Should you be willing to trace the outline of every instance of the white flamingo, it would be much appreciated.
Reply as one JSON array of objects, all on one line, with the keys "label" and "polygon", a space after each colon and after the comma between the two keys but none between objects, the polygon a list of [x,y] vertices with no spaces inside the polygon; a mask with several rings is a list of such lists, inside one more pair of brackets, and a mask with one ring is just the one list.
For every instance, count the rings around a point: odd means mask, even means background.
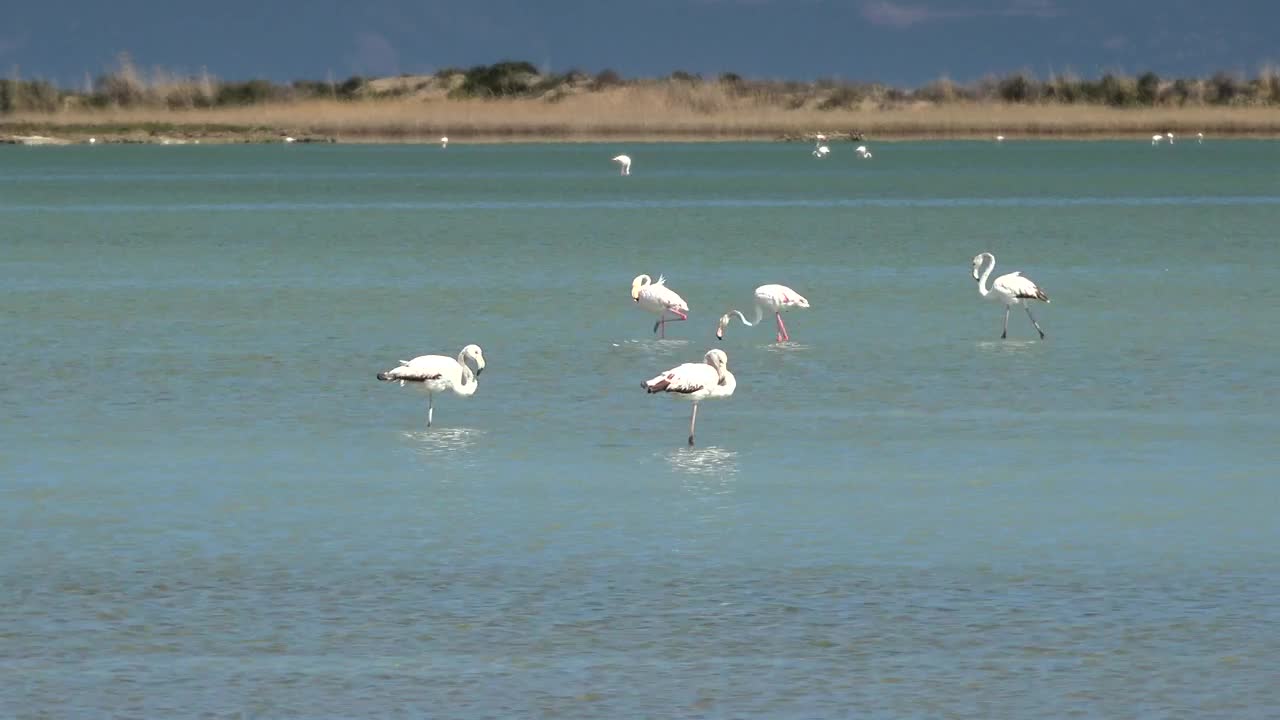
[{"label": "white flamingo", "polygon": [[619,164],[621,169],[620,173],[622,176],[626,176],[630,175],[631,159],[628,155],[619,155],[612,158],[611,161]]},{"label": "white flamingo", "polygon": [[797,292],[787,286],[778,284],[768,284],[757,287],[754,293],[755,307],[755,317],[750,322],[741,311],[730,310],[720,318],[716,331],[717,339],[723,339],[724,330],[729,325],[733,315],[737,315],[745,326],[750,327],[760,323],[766,310],[775,314],[777,329],[777,342],[789,341],[789,335],[783,322],[781,312],[788,309],[797,308],[806,309],[810,307],[809,302]]},{"label": "white flamingo", "polygon": [[825,158],[830,152],[830,148],[825,145],[816,146],[812,153],[816,157],[821,158]]},{"label": "white flamingo", "polygon": [[[688,320],[689,305],[682,297],[665,285],[665,279],[661,274],[655,283],[648,274],[642,274],[633,279],[631,294],[633,301],[639,304],[645,311],[659,315],[659,319],[654,326],[654,332],[662,331],[660,337],[665,338],[665,323]],[[677,316],[668,320],[667,312]]]},{"label": "white flamingo", "polygon": [[[377,379],[383,381],[399,381],[402,387],[406,382],[418,383],[427,392],[429,401],[427,427],[431,426],[433,419],[433,394],[451,390],[459,396],[472,396],[478,388],[478,377],[485,367],[485,360],[480,347],[472,343],[462,348],[457,358],[440,355],[422,355],[408,361],[400,360],[400,366],[377,374]],[[475,364],[474,373],[468,361]]]},{"label": "white flamingo", "polygon": [[1159,145],[1164,138],[1164,136],[1160,134],[1157,134],[1152,136],[1151,145]]},{"label": "white flamingo", "polygon": [[[972,263],[972,276],[979,284],[979,291],[982,297],[993,297],[1004,305],[1006,309],[1001,339],[1007,338],[1007,327],[1011,307],[1016,304],[1023,305],[1030,320],[1042,339],[1046,336],[1036,321],[1027,301],[1036,300],[1050,302],[1048,295],[1033,282],[1016,271],[997,277],[988,289],[986,282],[995,266],[995,256],[991,253],[985,252],[974,256]],[[985,265],[985,271],[979,272]]]},{"label": "white flamingo", "polygon": [[855,153],[859,155],[862,159],[868,159],[872,158],[872,153],[867,149],[865,145],[861,145],[855,148]]},{"label": "white flamingo", "polygon": [[1174,134],[1171,132],[1166,132],[1165,135],[1170,145],[1174,144]]},{"label": "white flamingo", "polygon": [[703,363],[685,363],[664,372],[641,384],[651,394],[662,392],[676,395],[693,402],[688,441],[689,446],[693,446],[698,403],[705,399],[727,398],[732,395],[736,387],[736,379],[727,367],[727,354],[718,349],[712,349],[705,354]]},{"label": "white flamingo", "polygon": [[449,140],[447,136],[445,136],[440,138],[441,148],[443,149],[447,148]]},{"label": "white flamingo", "polygon": [[1203,142],[1204,137],[1204,133],[1202,132],[1198,132],[1197,135],[1197,140],[1198,144],[1202,144]]},{"label": "white flamingo", "polygon": [[296,140],[296,139],[290,136],[285,136],[282,141],[286,143],[287,144],[291,144],[297,141]]},{"label": "white flamingo", "polygon": [[995,136],[995,141],[998,142],[1002,142],[1005,140],[1005,136],[999,134]]}]

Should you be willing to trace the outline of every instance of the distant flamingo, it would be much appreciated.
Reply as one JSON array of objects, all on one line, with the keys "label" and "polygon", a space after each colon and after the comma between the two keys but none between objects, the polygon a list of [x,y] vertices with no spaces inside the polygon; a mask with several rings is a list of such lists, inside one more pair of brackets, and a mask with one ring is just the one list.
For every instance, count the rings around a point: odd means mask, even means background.
[{"label": "distant flamingo", "polygon": [[736,387],[736,378],[727,368],[727,354],[718,349],[712,349],[705,354],[703,363],[685,363],[664,372],[641,384],[649,394],[662,392],[676,395],[689,400],[693,403],[688,440],[688,445],[693,447],[695,440],[695,428],[698,405],[701,400],[726,398],[732,395]]},{"label": "distant flamingo", "polygon": [[[402,387],[406,382],[420,383],[422,388],[427,392],[429,400],[427,427],[431,426],[433,418],[433,394],[450,390],[461,396],[472,396],[478,388],[478,377],[485,367],[485,361],[480,346],[472,344],[463,347],[456,359],[440,355],[429,355],[419,356],[409,361],[400,360],[400,366],[377,374],[377,379],[384,381],[399,381]],[[468,363],[468,359],[475,364],[474,373]]]},{"label": "distant flamingo", "polygon": [[1202,144],[1203,142],[1204,137],[1204,133],[1202,132],[1198,132],[1197,135],[1197,140],[1198,144]]},{"label": "distant flamingo", "polygon": [[619,155],[612,158],[611,161],[619,164],[621,169],[620,175],[625,176],[630,175],[630,169],[632,161],[630,157],[626,155]]},{"label": "distant flamingo", "polygon": [[449,140],[447,136],[445,136],[440,138],[441,148],[443,149],[447,148]]},{"label": "distant flamingo", "polygon": [[872,154],[863,144],[855,148],[855,153],[859,155],[862,159],[868,159],[872,158]]},{"label": "distant flamingo", "polygon": [[1167,138],[1170,145],[1174,144],[1174,134],[1171,132],[1166,132],[1165,137]]},{"label": "distant flamingo", "polygon": [[1164,140],[1164,136],[1160,134],[1157,134],[1152,136],[1151,144],[1154,146],[1159,144]]},{"label": "distant flamingo", "polygon": [[812,153],[816,157],[821,158],[825,158],[830,152],[830,148],[825,145],[819,145],[821,146],[816,146]]},{"label": "distant flamingo", "polygon": [[[1046,335],[1036,321],[1029,305],[1024,301],[1039,300],[1049,303],[1049,296],[1031,280],[1021,276],[1021,272],[1013,272],[997,277],[989,289],[985,283],[996,265],[993,253],[985,252],[974,257],[972,263],[972,276],[979,284],[979,291],[982,297],[992,297],[1000,301],[1005,307],[1004,323],[1001,338],[1006,340],[1009,315],[1012,304],[1022,304],[1042,340]],[[980,275],[979,271],[982,266],[986,268]]]},{"label": "distant flamingo", "polygon": [[1005,140],[1005,136],[999,134],[995,136],[995,141],[998,142],[1002,142]]},{"label": "distant flamingo", "polygon": [[[688,320],[689,307],[684,299],[665,285],[665,279],[661,274],[656,282],[652,282],[651,277],[645,273],[633,279],[631,296],[645,311],[658,314],[660,319],[654,324],[654,332],[661,332],[660,337],[665,338],[665,323]],[[667,312],[677,316],[668,320]]]},{"label": "distant flamingo", "polygon": [[777,329],[777,342],[783,342],[790,339],[783,322],[781,311],[796,308],[806,309],[810,307],[809,302],[801,295],[787,286],[778,284],[767,284],[759,287],[754,291],[755,307],[755,317],[750,322],[739,310],[731,310],[720,318],[716,331],[717,339],[723,339],[724,331],[731,321],[731,316],[736,314],[746,326],[750,327],[760,323],[766,310],[775,314]]}]

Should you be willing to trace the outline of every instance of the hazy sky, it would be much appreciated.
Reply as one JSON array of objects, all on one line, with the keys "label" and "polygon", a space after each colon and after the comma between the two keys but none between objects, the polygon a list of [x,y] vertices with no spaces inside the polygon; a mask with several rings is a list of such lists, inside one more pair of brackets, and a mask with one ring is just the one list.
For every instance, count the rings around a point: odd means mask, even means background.
[{"label": "hazy sky", "polygon": [[43,77],[65,85],[79,85],[86,74],[99,75],[121,51],[130,53],[138,65],[191,73],[204,69],[223,79],[267,78],[278,81],[375,74],[416,73],[512,58],[525,59],[552,70],[613,68],[627,76],[663,75],[677,69],[713,75],[727,70],[754,77],[806,79],[832,77],[916,86],[945,74],[959,81],[1026,68],[1042,75],[1070,70],[1091,77],[1106,71],[1138,72],[1150,69],[1162,75],[1203,75],[1221,69],[1252,74],[1265,62],[1280,61],[1280,0],[768,0],[373,0],[342,2],[335,0],[37,0],[7,3],[0,13],[0,69],[8,77],[16,65],[24,78]]}]

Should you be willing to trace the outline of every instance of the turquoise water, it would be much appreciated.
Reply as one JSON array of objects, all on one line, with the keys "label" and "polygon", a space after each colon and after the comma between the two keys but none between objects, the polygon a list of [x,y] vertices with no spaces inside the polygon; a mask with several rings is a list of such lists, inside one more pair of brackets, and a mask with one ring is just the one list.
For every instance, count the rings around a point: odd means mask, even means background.
[{"label": "turquoise water", "polygon": [[[1108,143],[884,143],[864,162],[842,144],[823,162],[799,145],[652,145],[141,147],[0,148],[0,549],[0,715],[19,717],[628,717],[783,718],[1276,717],[1280,712],[1279,504],[1280,143],[1236,141],[1157,147],[1139,141]],[[793,286],[814,306],[787,316],[792,343],[735,323],[722,343],[739,383],[734,398],[702,404],[696,448],[686,448],[688,404],[644,394],[639,382],[715,347],[715,319],[770,281]],[[488,362],[475,397],[440,396],[429,432],[424,395],[373,379],[403,357],[456,353],[467,342],[483,346]],[[1000,342],[1001,307],[979,298],[968,264],[982,250],[997,254],[997,273],[1021,269],[1053,298],[1036,309],[1046,342],[1017,310]],[[661,342],[628,296],[632,276],[663,273],[693,309]],[[632,154],[634,175],[621,179],[608,157]]]}]

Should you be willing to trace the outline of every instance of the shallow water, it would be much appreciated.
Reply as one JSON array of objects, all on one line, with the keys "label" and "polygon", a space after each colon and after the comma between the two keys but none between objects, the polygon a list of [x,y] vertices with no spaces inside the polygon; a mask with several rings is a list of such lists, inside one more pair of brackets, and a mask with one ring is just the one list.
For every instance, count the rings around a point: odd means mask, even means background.
[{"label": "shallow water", "polygon": [[[1274,658],[1280,656],[1277,505],[1280,263],[1280,144],[1239,141],[1157,147],[1135,143],[890,143],[862,162],[843,144],[821,162],[800,145],[541,145],[0,148],[0,414],[0,713],[7,716],[482,717],[1269,717],[1280,713]],[[489,360],[475,397],[440,396],[429,431],[423,394],[374,380],[374,374],[419,353],[454,354],[478,342]],[[739,382],[735,397],[701,406],[697,448],[685,448],[689,405],[642,392],[639,381],[721,346]],[[984,249],[1045,287],[1053,303],[1035,307],[1046,341],[1015,308],[1007,342],[999,339],[1002,308],[977,296],[968,261]],[[734,325],[717,345],[714,320],[768,281],[792,285],[814,306],[786,316],[792,342],[774,344],[772,328]],[[693,310],[660,341],[627,294],[632,276],[663,273]],[[607,159],[626,150],[634,175],[619,178]]]}]

